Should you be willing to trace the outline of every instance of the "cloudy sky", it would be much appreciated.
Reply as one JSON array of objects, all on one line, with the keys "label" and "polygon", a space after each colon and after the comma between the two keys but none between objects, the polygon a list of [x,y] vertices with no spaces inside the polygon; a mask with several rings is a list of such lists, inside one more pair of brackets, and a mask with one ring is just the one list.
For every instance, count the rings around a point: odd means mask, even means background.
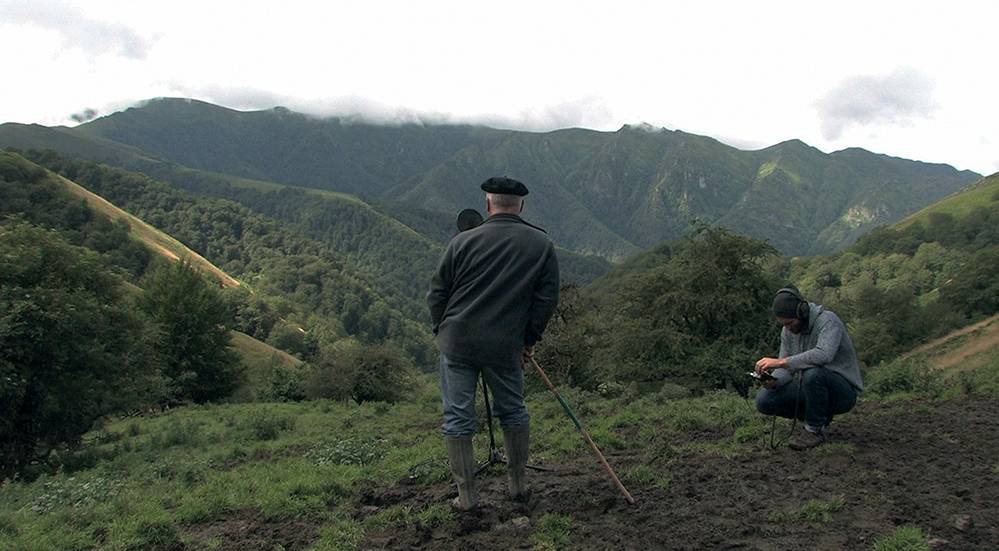
[{"label": "cloudy sky", "polygon": [[260,109],[280,105],[316,115],[348,115],[380,122],[469,122],[536,131],[575,126],[607,131],[637,121],[712,136],[739,148],[755,149],[796,137],[827,152],[854,146],[905,158],[949,164],[987,174],[999,171],[999,82],[995,24],[999,19],[999,2],[918,2],[582,1],[327,1],[86,1],[0,0],[0,52],[4,52],[0,104],[0,122],[75,124],[159,95],[191,97],[239,109]]}]

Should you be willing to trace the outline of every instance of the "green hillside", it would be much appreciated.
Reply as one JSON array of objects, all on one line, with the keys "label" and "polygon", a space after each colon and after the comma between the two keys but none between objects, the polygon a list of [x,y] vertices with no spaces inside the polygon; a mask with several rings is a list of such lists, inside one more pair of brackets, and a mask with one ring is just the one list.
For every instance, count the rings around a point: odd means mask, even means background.
[{"label": "green hillside", "polygon": [[[237,287],[241,284],[236,280],[175,239],[151,226],[140,219],[127,213],[105,200],[66,178],[56,175],[52,175],[55,180],[74,196],[82,198],[91,209],[113,221],[122,221],[129,226],[129,234],[153,252],[173,261],[177,261],[183,258],[188,260],[198,269],[217,278],[223,287]],[[11,155],[5,152],[0,155]]]},{"label": "green hillside", "polygon": [[[121,245],[122,256],[130,256],[143,249],[152,255],[161,257],[172,262],[184,259],[201,272],[215,279],[222,287],[239,288],[239,282],[175,239],[64,177],[45,171],[16,154],[0,151],[0,171],[6,180],[0,187],[0,197],[5,205],[0,214],[8,216],[17,215],[44,226],[49,225],[49,220],[38,216],[42,212],[60,219],[62,227],[77,234],[90,234],[95,237],[79,239],[79,243],[105,253],[113,253],[117,247],[109,246],[117,237],[99,236],[102,228],[127,228],[123,238]],[[275,365],[298,367],[301,360],[243,333],[233,331],[231,344],[247,370],[248,376],[246,383],[248,391],[270,384],[271,368]],[[127,276],[135,279],[122,281],[127,295],[136,298],[144,292],[136,285],[146,269],[142,268]],[[79,221],[91,216],[98,228],[81,230]],[[88,210],[74,210],[74,202],[83,199],[81,207]],[[138,249],[130,246],[133,242],[142,246]],[[30,203],[23,202],[26,197],[32,198]],[[62,207],[71,210],[59,212]],[[124,267],[134,267],[131,262]]]},{"label": "green hillside", "polygon": [[934,214],[942,214],[951,216],[958,220],[971,215],[975,210],[999,201],[999,172],[983,179],[973,185],[906,217],[892,226],[896,229],[904,229],[909,226],[918,223],[927,224]]},{"label": "green hillside", "polygon": [[843,253],[829,256],[795,259],[790,264],[789,279],[798,283],[807,296],[843,312],[861,334],[857,348],[865,349],[871,362],[889,359],[919,343],[999,312],[999,192],[999,178],[994,175],[961,192],[953,195],[896,224],[880,228],[866,235]]}]

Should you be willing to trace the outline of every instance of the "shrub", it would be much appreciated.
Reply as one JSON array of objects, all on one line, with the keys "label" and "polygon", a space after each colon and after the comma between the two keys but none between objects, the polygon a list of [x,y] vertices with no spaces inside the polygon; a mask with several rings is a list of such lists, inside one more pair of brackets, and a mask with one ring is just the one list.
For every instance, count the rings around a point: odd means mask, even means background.
[{"label": "shrub", "polygon": [[866,390],[874,395],[884,397],[903,393],[936,396],[942,391],[942,375],[927,360],[920,358],[913,358],[891,362],[871,370],[867,374]]},{"label": "shrub", "polygon": [[269,385],[261,393],[260,398],[265,401],[285,402],[290,401],[299,401],[306,397],[305,389],[307,376],[307,372],[304,368],[281,363],[274,363],[271,367]]},{"label": "shrub", "polygon": [[43,492],[35,498],[29,509],[36,513],[47,513],[57,508],[68,507],[80,508],[93,506],[94,504],[104,502],[119,494],[123,485],[120,480],[103,477],[94,477],[87,479],[78,479],[74,477],[67,478],[53,478],[42,483]]},{"label": "shrub", "polygon": [[293,418],[282,416],[276,416],[265,410],[258,409],[254,409],[250,415],[246,418],[244,426],[256,440],[273,440],[282,432],[293,428],[295,420]]},{"label": "shrub", "polygon": [[352,399],[358,402],[379,401],[394,403],[406,395],[411,384],[414,368],[402,351],[390,344],[363,346],[353,340],[340,348],[324,347],[318,354],[314,364],[314,370],[307,383],[306,393],[309,398]]},{"label": "shrub", "polygon": [[14,519],[8,514],[5,513],[0,516],[0,536],[3,536],[7,538],[13,538],[19,535],[20,532]]},{"label": "shrub", "polygon": [[199,444],[204,438],[201,428],[201,423],[191,420],[177,419],[175,416],[170,419],[161,439],[160,435],[154,435],[152,441],[154,447],[159,447],[160,444],[165,447],[182,446],[190,446]]},{"label": "shrub", "polygon": [[309,450],[306,454],[316,465],[320,466],[332,464],[347,465],[365,465],[381,459],[385,453],[386,441],[382,439],[350,439],[345,439],[322,443]]}]

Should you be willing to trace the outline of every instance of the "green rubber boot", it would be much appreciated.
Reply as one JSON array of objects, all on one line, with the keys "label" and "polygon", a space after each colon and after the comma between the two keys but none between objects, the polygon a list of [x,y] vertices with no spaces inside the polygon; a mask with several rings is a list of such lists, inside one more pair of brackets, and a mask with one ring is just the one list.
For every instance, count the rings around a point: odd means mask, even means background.
[{"label": "green rubber boot", "polygon": [[475,508],[478,502],[478,497],[475,485],[475,477],[476,465],[473,453],[472,438],[470,435],[457,437],[445,436],[445,443],[452,474],[458,489],[458,497],[452,501],[452,507],[461,511],[468,511]]},{"label": "green rubber boot", "polygon": [[503,428],[504,444],[506,449],[508,464],[509,495],[512,499],[523,502],[527,501],[530,496],[530,490],[527,483],[526,474],[526,467],[528,459],[529,441],[529,425],[523,425]]}]

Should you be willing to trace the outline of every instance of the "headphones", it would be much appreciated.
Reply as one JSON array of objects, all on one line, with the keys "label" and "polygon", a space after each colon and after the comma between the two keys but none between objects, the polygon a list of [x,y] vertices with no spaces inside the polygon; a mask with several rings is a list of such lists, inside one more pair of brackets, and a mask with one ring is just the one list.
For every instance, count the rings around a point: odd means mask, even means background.
[{"label": "headphones", "polygon": [[777,291],[776,296],[783,294],[788,294],[795,298],[799,301],[796,311],[796,315],[797,319],[805,321],[809,318],[810,308],[808,303],[797,288],[793,285],[789,285],[782,288]]}]

